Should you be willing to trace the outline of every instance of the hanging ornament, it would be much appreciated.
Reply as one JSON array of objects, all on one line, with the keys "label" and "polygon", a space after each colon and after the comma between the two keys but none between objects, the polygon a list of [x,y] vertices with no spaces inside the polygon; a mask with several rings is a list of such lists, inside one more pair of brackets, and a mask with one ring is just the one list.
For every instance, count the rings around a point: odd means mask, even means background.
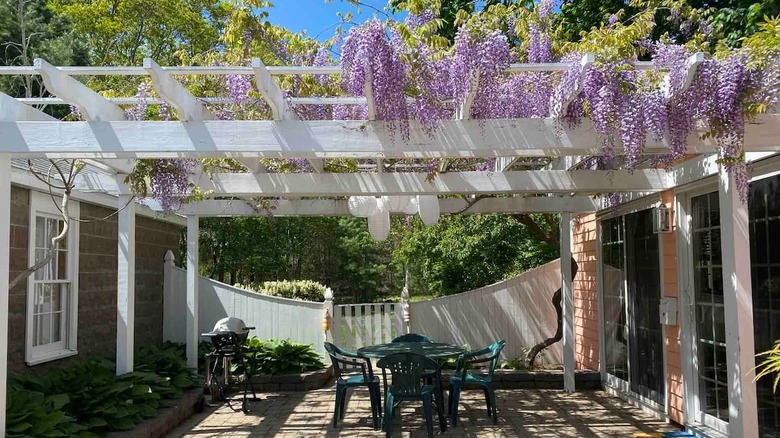
[{"label": "hanging ornament", "polygon": [[399,213],[406,212],[410,208],[409,205],[415,197],[406,195],[402,195],[400,196],[384,196],[382,197],[388,210],[392,213]]},{"label": "hanging ornament", "polygon": [[418,206],[418,202],[417,197],[411,197],[410,201],[402,212],[408,215],[412,215],[417,214],[419,209]]},{"label": "hanging ornament", "polygon": [[420,195],[417,196],[419,212],[420,217],[423,223],[429,226],[437,225],[440,214],[440,209],[438,197],[435,195]]},{"label": "hanging ornament", "polygon": [[372,215],[368,217],[368,230],[373,239],[379,241],[383,241],[388,238],[390,229],[390,218],[389,211],[386,207],[382,198],[378,198],[376,211]]},{"label": "hanging ornament", "polygon": [[373,196],[353,196],[348,199],[348,209],[351,214],[356,217],[371,217],[377,209],[377,198]]}]

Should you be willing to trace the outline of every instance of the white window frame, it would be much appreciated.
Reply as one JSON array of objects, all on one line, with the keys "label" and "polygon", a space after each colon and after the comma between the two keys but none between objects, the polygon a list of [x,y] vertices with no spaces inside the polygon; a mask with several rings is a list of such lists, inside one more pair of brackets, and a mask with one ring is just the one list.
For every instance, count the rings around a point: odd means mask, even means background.
[{"label": "white window frame", "polygon": [[683,365],[683,382],[685,398],[684,405],[686,423],[692,426],[702,426],[722,434],[728,434],[728,422],[718,419],[703,412],[699,395],[699,378],[695,314],[694,277],[693,279],[692,202],[693,198],[718,191],[717,181],[713,178],[708,178],[678,189],[675,193],[677,212],[677,253],[678,263],[679,305],[678,310],[681,322],[681,361]]},{"label": "white window frame", "polygon": [[[67,237],[68,259],[67,265],[68,277],[70,281],[66,305],[63,338],[61,342],[42,346],[34,347],[33,333],[35,285],[34,274],[29,277],[27,282],[25,363],[29,366],[77,355],[78,302],[79,244],[79,230],[80,206],[78,202],[70,200],[68,205],[71,222]],[[48,194],[30,191],[30,208],[28,232],[28,262],[30,267],[35,262],[37,217],[42,216],[63,219],[56,203],[62,202],[60,197],[53,198]]]}]

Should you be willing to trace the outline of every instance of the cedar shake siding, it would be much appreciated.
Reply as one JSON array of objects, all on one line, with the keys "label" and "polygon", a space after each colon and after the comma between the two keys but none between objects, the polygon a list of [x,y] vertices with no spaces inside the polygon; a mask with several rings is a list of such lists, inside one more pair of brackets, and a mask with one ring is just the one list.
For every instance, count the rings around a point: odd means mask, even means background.
[{"label": "cedar shake siding", "polygon": [[[9,306],[9,339],[8,363],[10,373],[16,373],[31,370],[38,371],[53,367],[65,366],[75,361],[91,358],[115,358],[116,348],[117,298],[117,257],[118,229],[116,216],[103,220],[107,216],[113,213],[113,209],[81,202],[81,218],[79,250],[78,331],[77,355],[29,367],[25,363],[26,281],[22,283],[11,291]],[[136,222],[135,345],[162,344],[163,311],[163,259],[167,250],[178,252],[181,226],[138,216]],[[30,190],[12,186],[10,270],[12,278],[28,266],[28,233],[30,209]]]}]

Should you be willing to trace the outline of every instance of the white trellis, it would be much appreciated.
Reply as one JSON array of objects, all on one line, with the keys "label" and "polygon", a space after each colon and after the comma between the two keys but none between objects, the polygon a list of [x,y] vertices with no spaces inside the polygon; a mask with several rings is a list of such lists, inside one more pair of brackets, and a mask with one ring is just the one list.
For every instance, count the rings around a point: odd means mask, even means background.
[{"label": "white trellis", "polygon": [[[192,175],[193,181],[219,198],[185,206],[180,212],[187,217],[188,290],[187,294],[188,364],[196,363],[198,219],[202,216],[224,216],[264,214],[247,197],[280,196],[294,198],[274,207],[274,215],[348,215],[345,197],[352,195],[480,195],[488,197],[472,205],[469,199],[441,199],[442,213],[545,212],[578,213],[599,209],[591,194],[607,192],[655,193],[718,172],[714,156],[717,146],[712,139],[702,140],[696,131],[688,138],[688,153],[705,154],[677,166],[669,173],[653,169],[619,171],[571,170],[587,156],[601,153],[601,139],[588,119],[571,128],[554,118],[470,121],[469,111],[480,76],[472,77],[471,91],[453,121],[443,121],[435,136],[429,136],[417,122],[410,121],[410,139],[405,142],[374,117],[373,91],[368,80],[363,97],[285,97],[274,77],[301,74],[341,74],[340,67],[296,67],[266,66],[256,58],[249,66],[164,67],[147,58],[142,66],[110,67],[55,67],[40,59],[25,67],[0,67],[0,75],[39,75],[51,97],[15,99],[0,93],[0,433],[5,431],[5,395],[8,319],[8,275],[10,184],[24,180],[23,174],[11,170],[12,158],[81,158],[93,169],[79,180],[74,197],[115,196],[117,205],[127,198],[123,175],[132,170],[132,158],[235,158],[247,168],[248,173]],[[229,100],[194,96],[175,77],[181,75],[237,75],[254,75],[257,89],[271,108],[274,120],[216,121],[204,104]],[[149,76],[159,97],[148,103],[169,103],[177,112],[179,121],[126,121],[121,105],[137,103],[134,97],[105,98],[73,77],[90,75]],[[131,210],[120,217],[117,350],[118,372],[131,370],[134,327],[132,273],[135,245]],[[438,175],[431,184],[424,173],[386,171],[382,160],[398,158],[496,158],[495,172],[449,172]],[[774,153],[780,150],[780,114],[765,114],[746,123],[744,149],[750,153]],[[369,120],[337,121],[305,121],[297,119],[291,105],[332,105],[337,104],[367,104]],[[561,269],[564,286],[564,359],[567,390],[573,390],[574,363],[573,314],[570,272]],[[315,174],[268,174],[257,158],[307,158]],[[84,121],[58,121],[33,106],[70,103],[80,109]],[[370,158],[373,164],[363,165],[358,173],[324,173],[328,158]],[[567,71],[569,63],[511,64],[508,72]],[[558,157],[549,164],[532,170],[510,170],[518,157]],[[648,138],[646,154],[669,153],[669,140]],[[730,342],[738,344],[747,313],[740,307]],[[562,254],[571,253],[569,220],[562,221]],[[745,249],[747,233],[730,233],[729,247]],[[743,279],[750,272],[737,257],[727,267]],[[699,53],[688,61],[688,78],[692,78],[702,57]],[[745,366],[753,349],[743,348],[734,360]],[[735,424],[750,424],[744,411],[737,409]],[[594,57],[586,55],[579,64],[582,73],[592,64]],[[745,292],[733,287],[727,289],[739,303]],[[649,62],[635,62],[635,68],[643,70],[656,68]],[[731,204],[732,217],[742,219],[743,210]],[[580,92],[578,87],[564,99],[564,106]],[[372,321],[390,314],[372,311]],[[735,203],[735,196],[723,196],[723,203]],[[755,410],[755,393],[752,397],[745,405]],[[736,378],[735,388],[747,381]]]}]

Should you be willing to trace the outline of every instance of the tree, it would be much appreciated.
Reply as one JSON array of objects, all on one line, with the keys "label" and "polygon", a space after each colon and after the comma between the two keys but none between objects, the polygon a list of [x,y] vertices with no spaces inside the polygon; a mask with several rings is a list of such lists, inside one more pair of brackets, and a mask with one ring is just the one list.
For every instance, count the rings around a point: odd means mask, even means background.
[{"label": "tree", "polygon": [[32,163],[28,160],[29,172],[47,186],[54,202],[56,203],[57,192],[61,190],[61,199],[58,206],[63,220],[63,226],[58,235],[52,236],[49,247],[45,248],[44,256],[10,280],[8,290],[14,289],[18,284],[37,271],[51,263],[58,254],[56,249],[60,247],[60,243],[67,237],[72,219],[69,213],[69,204],[76,177],[83,167],[82,162],[75,160],[70,161],[64,160],[51,160],[51,165],[48,174],[42,174],[33,168]]},{"label": "tree", "polygon": [[70,20],[75,30],[87,40],[91,58],[96,65],[140,65],[144,57],[151,57],[163,65],[176,65],[184,58],[189,58],[218,49],[222,32],[232,9],[229,2],[218,0],[196,0],[192,1],[172,0],[98,0],[86,2],[79,0],[53,0],[51,4],[54,10]]},{"label": "tree", "polygon": [[609,24],[610,20],[628,23],[644,9],[659,6],[655,14],[655,27],[651,39],[656,40],[666,34],[679,43],[686,43],[700,30],[705,30],[712,47],[721,43],[729,47],[739,47],[743,38],[753,34],[759,30],[758,24],[763,21],[765,16],[771,17],[780,15],[780,0],[768,0],[759,2],[748,0],[721,0],[715,1],[693,0],[670,2],[646,1],[628,3],[622,0],[563,0],[560,9],[560,13],[556,15],[555,22],[562,32],[562,38],[568,41],[578,41],[585,33]]},{"label": "tree", "polygon": [[[31,65],[34,58],[43,58],[57,65],[88,64],[87,50],[66,18],[58,15],[50,9],[49,4],[46,0],[0,0],[0,65]],[[15,97],[32,97],[42,95],[43,89],[39,76],[0,76],[0,91]]]},{"label": "tree", "polygon": [[409,268],[412,292],[428,295],[448,295],[475,289],[504,279],[511,275],[543,264],[555,258],[555,250],[548,247],[524,227],[507,215],[458,215],[442,217],[436,226],[426,227],[418,219],[403,239],[397,258]]}]

